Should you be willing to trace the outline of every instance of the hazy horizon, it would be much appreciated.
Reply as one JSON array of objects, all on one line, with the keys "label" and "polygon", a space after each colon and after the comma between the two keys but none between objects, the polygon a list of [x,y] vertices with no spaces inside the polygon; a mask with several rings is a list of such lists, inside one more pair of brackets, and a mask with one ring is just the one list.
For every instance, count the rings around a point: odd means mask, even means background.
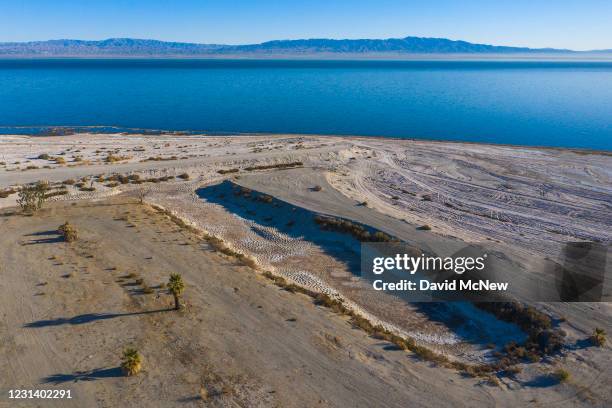
[{"label": "hazy horizon", "polygon": [[410,36],[459,40],[473,43],[520,47],[569,49],[578,51],[611,49],[612,30],[608,16],[612,15],[612,2],[597,0],[559,0],[552,8],[549,2],[536,0],[518,0],[509,4],[492,3],[485,0],[471,0],[460,2],[448,0],[436,0],[423,4],[417,1],[386,0],[382,1],[291,1],[280,3],[270,0],[262,0],[254,4],[245,0],[237,0],[231,4],[221,1],[202,2],[193,0],[183,1],[179,4],[165,0],[136,0],[128,2],[113,0],[94,4],[71,0],[59,0],[52,2],[36,0],[5,1],[0,8],[0,42],[25,42],[58,39],[99,40],[111,38],[132,38],[205,44],[224,44],[235,45],[254,44],[274,40],[319,39],[384,39]]}]

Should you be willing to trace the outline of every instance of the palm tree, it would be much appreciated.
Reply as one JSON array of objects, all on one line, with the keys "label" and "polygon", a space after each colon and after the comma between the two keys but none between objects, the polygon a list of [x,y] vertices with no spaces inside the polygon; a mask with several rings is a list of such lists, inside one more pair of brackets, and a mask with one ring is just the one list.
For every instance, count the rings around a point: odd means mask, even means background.
[{"label": "palm tree", "polygon": [[140,355],[136,349],[132,348],[127,348],[123,353],[121,367],[125,375],[130,376],[134,375],[141,371],[142,359]]},{"label": "palm tree", "polygon": [[184,292],[185,286],[181,274],[171,274],[167,286],[169,292],[173,295],[175,304],[175,309],[178,310],[181,308],[180,298]]},{"label": "palm tree", "polygon": [[59,233],[63,236],[65,241],[68,242],[72,242],[77,240],[78,238],[78,233],[75,227],[67,221],[62,225],[58,227],[58,229]]},{"label": "palm tree", "polygon": [[602,346],[606,343],[606,333],[604,329],[600,328],[595,328],[593,335],[591,336],[591,340],[595,345]]}]

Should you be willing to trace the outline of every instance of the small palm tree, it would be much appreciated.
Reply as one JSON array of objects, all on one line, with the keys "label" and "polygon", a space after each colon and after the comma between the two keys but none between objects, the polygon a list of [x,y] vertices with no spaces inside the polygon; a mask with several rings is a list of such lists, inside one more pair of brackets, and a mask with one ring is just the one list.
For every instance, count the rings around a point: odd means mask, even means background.
[{"label": "small palm tree", "polygon": [[77,240],[78,238],[78,233],[75,227],[67,221],[66,222],[58,227],[58,232],[63,236],[65,241],[68,242],[73,242]]},{"label": "small palm tree", "polygon": [[600,328],[595,328],[595,329],[592,336],[591,337],[591,341],[596,345],[601,347],[601,346],[605,345],[606,341],[606,333],[604,329]]},{"label": "small palm tree", "polygon": [[181,307],[180,299],[184,291],[185,287],[181,274],[171,274],[167,285],[168,291],[173,295],[175,304],[175,310],[179,310]]},{"label": "small palm tree", "polygon": [[142,359],[140,355],[136,349],[132,348],[128,348],[123,351],[121,366],[123,373],[127,376],[132,376],[136,374],[141,371],[142,365]]}]

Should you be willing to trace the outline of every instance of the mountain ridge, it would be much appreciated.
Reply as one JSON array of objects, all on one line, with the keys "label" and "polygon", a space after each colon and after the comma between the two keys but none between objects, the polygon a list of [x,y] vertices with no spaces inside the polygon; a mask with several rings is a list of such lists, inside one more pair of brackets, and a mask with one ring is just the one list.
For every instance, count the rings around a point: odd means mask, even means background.
[{"label": "mountain ridge", "polygon": [[518,47],[473,43],[465,41],[441,38],[415,37],[410,36],[402,38],[376,39],[331,39],[321,38],[290,40],[274,40],[255,44],[235,45],[161,41],[152,39],[112,38],[101,40],[81,40],[65,39],[23,42],[0,42],[0,57],[41,56],[85,57],[98,56],[172,56],[275,55],[299,56],[323,54],[341,55],[352,54],[356,55],[415,54],[421,55],[432,54],[506,54],[568,54],[577,55],[589,53],[608,53],[612,50],[577,51],[566,49]]}]

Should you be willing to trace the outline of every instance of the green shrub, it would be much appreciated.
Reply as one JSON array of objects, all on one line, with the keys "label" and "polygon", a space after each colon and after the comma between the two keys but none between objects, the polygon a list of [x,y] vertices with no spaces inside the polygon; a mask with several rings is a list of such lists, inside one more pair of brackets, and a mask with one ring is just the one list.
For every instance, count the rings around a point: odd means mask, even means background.
[{"label": "green shrub", "polygon": [[561,369],[556,370],[553,374],[553,375],[557,380],[560,384],[561,383],[568,381],[570,377],[570,373],[566,370],[561,368]]},{"label": "green shrub", "polygon": [[23,187],[19,192],[19,197],[17,202],[25,213],[32,213],[42,208],[46,199],[46,193],[49,187],[47,182],[41,181],[33,185],[28,185]]}]

